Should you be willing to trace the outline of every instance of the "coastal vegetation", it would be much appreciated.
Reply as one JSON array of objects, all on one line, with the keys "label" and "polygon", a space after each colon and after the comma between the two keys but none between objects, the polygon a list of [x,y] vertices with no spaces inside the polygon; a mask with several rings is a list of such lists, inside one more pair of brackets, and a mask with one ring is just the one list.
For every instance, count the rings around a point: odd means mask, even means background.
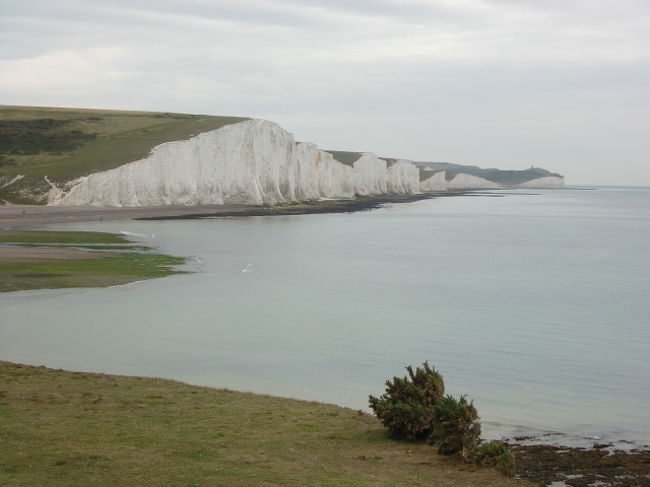
[{"label": "coastal vegetation", "polygon": [[176,267],[186,262],[183,258],[159,254],[150,247],[130,241],[125,236],[100,232],[0,231],[0,292],[47,288],[104,287],[122,284],[140,280],[162,277],[183,272]]},{"label": "coastal vegetation", "polygon": [[406,367],[408,377],[395,377],[391,380],[386,380],[386,391],[381,397],[369,396],[370,407],[386,428],[392,437],[411,441],[418,441],[427,439],[434,432],[434,407],[444,393],[444,384],[442,376],[425,361],[422,368],[416,368],[415,372],[411,366]]},{"label": "coastal vegetation", "polygon": [[409,376],[397,377],[386,381],[386,391],[381,397],[369,396],[370,407],[378,418],[388,430],[390,437],[409,441],[434,443],[438,445],[438,453],[445,455],[459,455],[465,462],[495,467],[503,473],[511,476],[514,472],[514,458],[506,446],[498,441],[481,444],[480,434],[481,430],[478,413],[473,403],[464,396],[457,399],[450,395],[444,395],[445,388],[443,378],[435,369],[425,362],[421,368],[406,367]]},{"label": "coastal vegetation", "polygon": [[23,486],[230,486],[414,486],[525,487],[532,483],[505,477],[496,471],[465,464],[452,457],[433,455],[428,445],[393,440],[386,435],[380,423],[371,415],[331,405],[195,386],[167,380],[72,372],[0,362],[0,485]]}]

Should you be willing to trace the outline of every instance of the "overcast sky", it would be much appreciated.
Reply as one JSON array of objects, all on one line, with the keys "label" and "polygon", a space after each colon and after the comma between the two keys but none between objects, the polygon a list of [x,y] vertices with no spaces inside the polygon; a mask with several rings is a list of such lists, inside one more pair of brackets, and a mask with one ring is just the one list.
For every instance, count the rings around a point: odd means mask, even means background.
[{"label": "overcast sky", "polygon": [[314,142],[323,148],[371,151],[384,156],[474,164],[505,169],[527,168],[532,164],[565,174],[568,184],[650,185],[650,0],[71,0],[0,0],[0,104],[90,107],[251,116],[274,120],[301,140]]}]

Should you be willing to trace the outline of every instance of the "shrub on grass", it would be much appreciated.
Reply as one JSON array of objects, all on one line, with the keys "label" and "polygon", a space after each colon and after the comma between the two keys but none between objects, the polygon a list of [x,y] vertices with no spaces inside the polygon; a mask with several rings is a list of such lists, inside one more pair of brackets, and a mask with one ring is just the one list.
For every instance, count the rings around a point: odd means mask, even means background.
[{"label": "shrub on grass", "polygon": [[436,403],[444,394],[444,382],[442,376],[425,361],[422,368],[416,368],[415,372],[411,366],[405,367],[409,375],[402,378],[395,377],[391,380],[386,381],[386,392],[380,397],[369,396],[370,407],[378,418],[388,430],[391,437],[415,441],[425,440],[434,430],[434,407]]},{"label": "shrub on grass", "polygon": [[514,456],[503,442],[495,440],[482,444],[476,449],[475,460],[480,466],[493,467],[497,470],[505,475],[511,476],[514,475],[515,465]]},{"label": "shrub on grass", "polygon": [[464,459],[469,461],[473,456],[478,445],[480,437],[480,424],[477,411],[472,402],[468,402],[465,396],[461,396],[460,400],[448,395],[439,399],[433,408],[433,413],[435,424],[435,429],[432,436],[434,440],[439,441],[439,453],[449,455],[460,453]]},{"label": "shrub on grass", "polygon": [[466,462],[494,468],[505,475],[514,476],[515,462],[514,457],[505,444],[499,441],[493,441],[481,444],[479,439],[481,430],[478,413],[473,403],[464,396],[457,399],[450,395],[444,396],[444,384],[442,376],[425,361],[422,368],[405,367],[409,376],[386,381],[386,392],[380,397],[369,396],[370,406],[377,417],[389,431],[391,437],[413,441],[421,441],[427,439],[432,443],[439,443],[439,454],[450,455],[457,454]]}]

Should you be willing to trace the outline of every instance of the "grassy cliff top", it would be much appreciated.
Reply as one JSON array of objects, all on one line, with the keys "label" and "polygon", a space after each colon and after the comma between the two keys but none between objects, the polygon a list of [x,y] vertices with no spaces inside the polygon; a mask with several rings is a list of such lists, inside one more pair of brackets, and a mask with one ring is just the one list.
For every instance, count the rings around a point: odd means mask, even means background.
[{"label": "grassy cliff top", "polygon": [[[0,198],[15,203],[33,203],[38,202],[30,195],[49,190],[45,176],[55,183],[62,183],[98,171],[104,171],[147,156],[154,147],[165,142],[186,139],[203,132],[214,130],[229,124],[241,122],[247,118],[234,117],[127,111],[67,108],[0,106]],[[8,184],[16,175],[24,175],[22,179]]]},{"label": "grassy cliff top", "polygon": [[356,161],[362,156],[362,152],[341,151],[329,150],[325,150],[328,152],[338,161],[349,166],[353,166]]},{"label": "grassy cliff top", "polygon": [[71,372],[0,362],[0,485],[23,486],[229,486],[410,486],[529,486],[528,482],[504,477],[495,471],[460,465],[453,459],[437,455],[434,447],[390,440],[378,421],[366,414],[330,405],[192,386],[173,381]]},{"label": "grassy cliff top", "polygon": [[420,181],[423,181],[431,177],[437,173],[442,171],[441,170],[420,166],[418,166],[419,172],[419,177]]}]

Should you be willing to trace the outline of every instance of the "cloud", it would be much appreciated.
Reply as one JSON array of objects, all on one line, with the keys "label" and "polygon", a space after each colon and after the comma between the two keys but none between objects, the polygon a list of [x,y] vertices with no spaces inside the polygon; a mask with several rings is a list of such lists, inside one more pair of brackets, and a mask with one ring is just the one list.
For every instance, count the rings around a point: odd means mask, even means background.
[{"label": "cloud", "polygon": [[0,92],[5,103],[105,107],[260,116],[280,122],[300,138],[334,148],[359,148],[416,159],[443,159],[522,168],[533,153],[539,165],[570,173],[570,168],[609,167],[614,153],[625,154],[638,180],[650,181],[648,174],[637,174],[648,152],[633,147],[648,148],[638,127],[647,126],[650,107],[650,6],[643,0],[621,0],[614,8],[605,0],[362,0],[354,1],[332,0],[185,0],[114,0],[103,2],[26,0],[19,2],[0,0]]}]

